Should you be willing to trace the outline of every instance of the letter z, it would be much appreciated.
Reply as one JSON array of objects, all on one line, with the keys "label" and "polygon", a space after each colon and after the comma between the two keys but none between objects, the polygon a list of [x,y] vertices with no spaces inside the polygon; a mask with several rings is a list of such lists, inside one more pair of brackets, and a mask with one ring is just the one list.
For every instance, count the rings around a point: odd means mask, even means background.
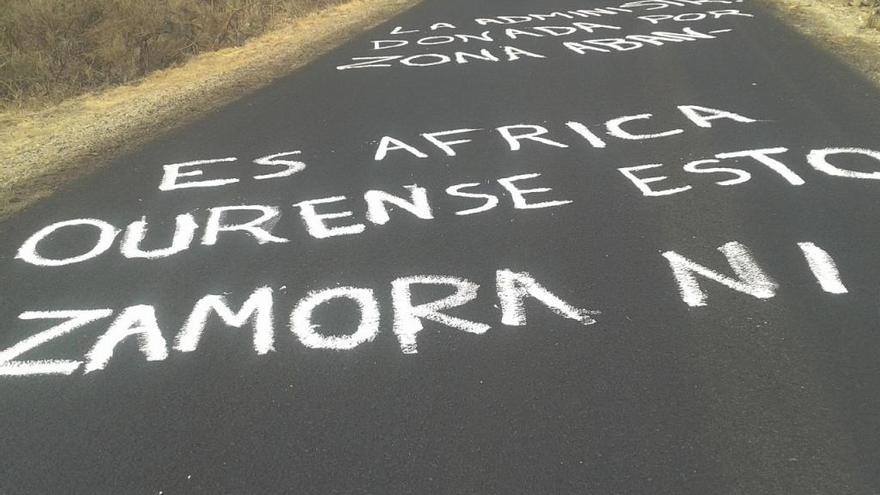
[{"label": "letter z", "polygon": [[49,319],[65,319],[67,320],[46,330],[30,337],[7,349],[0,352],[0,376],[52,375],[57,374],[69,375],[81,367],[82,361],[52,359],[50,360],[12,361],[21,355],[41,345],[71,332],[97,320],[111,316],[113,312],[111,309],[93,310],[37,311],[29,311],[21,313],[18,318],[22,320]]},{"label": "letter z", "polygon": [[399,54],[394,56],[384,56],[362,57],[352,57],[352,61],[363,61],[347,65],[342,65],[337,67],[337,70],[342,70],[375,67],[390,67],[393,65],[386,63],[390,61],[402,58]]}]

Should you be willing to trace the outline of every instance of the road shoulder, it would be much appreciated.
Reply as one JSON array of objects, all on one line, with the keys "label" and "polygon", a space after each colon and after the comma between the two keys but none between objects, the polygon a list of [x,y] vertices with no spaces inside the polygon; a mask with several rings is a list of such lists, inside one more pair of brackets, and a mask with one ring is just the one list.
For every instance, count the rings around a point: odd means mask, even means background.
[{"label": "road shoulder", "polygon": [[760,4],[764,5],[783,22],[794,27],[798,31],[808,37],[818,41],[820,45],[841,59],[848,65],[876,84],[880,87],[880,30],[866,27],[872,9],[849,6],[841,2],[801,0],[759,0]]}]

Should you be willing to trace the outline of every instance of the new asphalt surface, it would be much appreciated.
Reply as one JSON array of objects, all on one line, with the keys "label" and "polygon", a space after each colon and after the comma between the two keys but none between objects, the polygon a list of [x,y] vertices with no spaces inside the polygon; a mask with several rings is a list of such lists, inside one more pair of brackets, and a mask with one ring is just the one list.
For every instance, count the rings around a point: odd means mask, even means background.
[{"label": "new asphalt surface", "polygon": [[[7,349],[89,310],[107,310],[21,353],[6,352],[0,388],[0,493],[289,493],[880,494],[880,171],[880,116],[880,91],[753,3],[635,2],[627,6],[568,0],[429,0],[306,67],[124,157],[3,224],[0,240],[0,349]],[[395,332],[392,280],[417,275],[460,277],[480,286],[474,298],[440,312],[492,326],[480,335],[424,318],[415,353],[404,353]],[[261,286],[271,290],[273,351],[254,350],[253,337],[260,309],[247,322],[208,311],[201,339],[192,353],[175,349],[175,340],[200,298],[223,295],[232,314]],[[318,345],[291,332],[290,311],[312,292],[341,287],[369,288],[378,308],[378,333],[349,349],[330,349],[370,318],[343,297],[316,306],[310,320]],[[495,289],[499,269],[528,274],[548,291],[575,308],[601,311],[590,326],[554,311],[533,294],[525,298],[525,322],[512,317]],[[185,224],[179,247],[147,258],[123,255],[124,229],[143,218],[148,226],[142,250],[169,248],[176,216],[189,213],[197,226],[189,244]],[[432,218],[392,205],[387,223],[367,213],[366,192],[373,189],[411,200],[409,184],[424,188]],[[329,228],[359,227],[322,238],[306,227],[302,202],[325,198],[314,210],[351,216],[317,219]],[[742,283],[737,290],[697,272],[673,273],[670,252]],[[15,361],[78,360],[70,374],[30,374]],[[445,298],[455,287],[436,282],[412,286],[413,304]],[[750,255],[738,273],[718,248],[733,241]],[[620,7],[599,15],[528,16],[604,6]],[[699,306],[679,286],[689,273],[704,299]],[[306,165],[257,165],[254,159],[291,151],[279,159]],[[395,56],[376,67],[338,69],[377,56]],[[810,266],[801,243],[811,243],[827,254]],[[828,149],[825,171],[808,162],[810,151]],[[420,134],[461,129],[476,130],[437,136],[455,155]],[[735,171],[686,172],[685,163],[718,159],[698,165]],[[717,158],[718,154],[773,148],[762,156]],[[685,38],[628,38],[656,31],[684,34]],[[774,283],[754,292],[755,268]],[[171,167],[163,165],[235,157],[225,162]],[[217,208],[261,204],[264,210]],[[516,194],[511,188],[549,191]]]}]

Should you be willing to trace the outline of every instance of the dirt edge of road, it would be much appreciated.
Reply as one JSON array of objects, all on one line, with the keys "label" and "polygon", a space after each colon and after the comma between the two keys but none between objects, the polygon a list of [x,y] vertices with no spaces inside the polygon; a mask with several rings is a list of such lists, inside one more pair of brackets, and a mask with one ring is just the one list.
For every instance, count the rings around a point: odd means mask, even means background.
[{"label": "dirt edge of road", "polygon": [[819,0],[759,0],[760,4],[765,6],[783,22],[791,26],[804,35],[818,41],[820,46],[832,53],[880,87],[880,30],[868,27],[868,20],[874,10],[867,7],[861,8],[847,4],[844,0],[833,1]]},{"label": "dirt edge of road", "polygon": [[212,110],[301,67],[362,32],[417,4],[421,0],[353,0],[346,3],[310,14],[289,25],[253,39],[242,46],[199,55],[182,66],[153,73],[137,83],[71,99],[51,108],[38,111],[10,111],[0,114],[0,221],[53,193],[74,178],[97,169],[113,157],[132,149],[161,133],[185,124]]}]

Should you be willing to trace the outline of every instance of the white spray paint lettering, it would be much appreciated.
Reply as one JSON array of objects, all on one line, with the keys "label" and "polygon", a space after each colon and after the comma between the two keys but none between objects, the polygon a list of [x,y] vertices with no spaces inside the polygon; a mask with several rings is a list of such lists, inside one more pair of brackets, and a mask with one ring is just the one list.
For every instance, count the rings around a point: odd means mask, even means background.
[{"label": "white spray paint lettering", "polygon": [[697,275],[709,279],[736,291],[760,299],[766,299],[774,297],[778,284],[763,271],[746,247],[738,242],[732,241],[717,248],[727,259],[737,278],[732,277],[713,270],[695,262],[673,251],[667,251],[662,254],[668,261],[679,288],[682,300],[691,307],[706,306],[707,297],[698,280]]},{"label": "white spray paint lettering", "polygon": [[55,359],[45,360],[15,361],[21,355],[41,345],[65,335],[96,321],[111,316],[113,312],[111,309],[98,309],[95,310],[27,311],[20,314],[18,318],[22,320],[61,319],[65,321],[46,330],[25,339],[0,353],[0,376],[51,375],[59,374],[68,375],[77,370],[81,365],[83,361]]},{"label": "white spray paint lettering", "polygon": [[113,322],[107,332],[100,336],[92,349],[86,354],[85,373],[104,369],[110,360],[118,344],[130,337],[137,337],[140,351],[144,354],[147,361],[161,361],[166,359],[168,355],[167,344],[158,325],[153,306],[147,305],[136,305],[124,309]]},{"label": "white spray paint lettering", "polygon": [[[423,328],[421,320],[426,319],[463,331],[480,335],[490,329],[490,325],[466,320],[439,312],[460,306],[476,299],[479,285],[466,279],[444,276],[421,275],[399,278],[392,282],[392,295],[395,318],[393,329],[398,338],[403,353],[412,354],[417,352],[417,335]],[[432,302],[413,305],[411,290],[412,285],[442,285],[454,287],[454,293]]]},{"label": "white spray paint lettering", "polygon": [[840,274],[834,261],[828,252],[811,242],[800,242],[798,245],[802,251],[811,271],[824,291],[833,294],[845,294],[849,292],[841,280]]},{"label": "white spray paint lettering", "polygon": [[[372,290],[364,288],[344,287],[311,292],[297,304],[291,314],[290,321],[290,328],[304,346],[314,349],[348,350],[354,348],[363,343],[372,341],[378,335],[380,320],[380,310]],[[360,320],[356,330],[353,334],[343,336],[333,335],[323,335],[317,332],[318,326],[312,323],[312,316],[315,309],[322,304],[327,303],[335,299],[347,299],[355,302],[359,310]]]},{"label": "white spray paint lettering", "polygon": [[175,340],[174,350],[185,352],[191,352],[196,350],[202,335],[208,324],[208,320],[211,314],[216,314],[225,325],[240,329],[250,321],[253,326],[253,347],[259,356],[274,350],[273,301],[273,290],[268,287],[262,287],[255,290],[242,305],[238,312],[233,312],[228,303],[227,298],[223,295],[207,295],[198,300]]}]

